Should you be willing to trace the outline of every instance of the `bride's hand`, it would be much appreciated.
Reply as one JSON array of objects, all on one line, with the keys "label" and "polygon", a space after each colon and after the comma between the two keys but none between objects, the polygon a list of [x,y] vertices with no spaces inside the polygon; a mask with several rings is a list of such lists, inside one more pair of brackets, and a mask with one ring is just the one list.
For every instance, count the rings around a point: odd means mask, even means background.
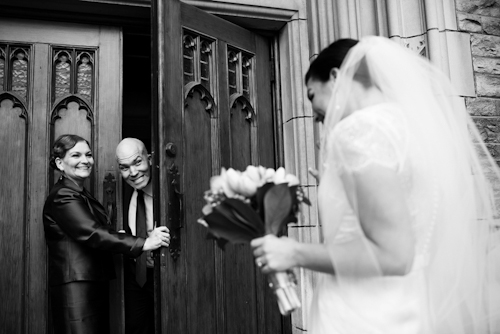
[{"label": "bride's hand", "polygon": [[297,262],[295,258],[295,252],[297,241],[284,237],[278,238],[273,235],[266,235],[266,236],[252,240],[251,245],[257,266],[260,267],[263,273],[267,273],[287,270],[296,266]]},{"label": "bride's hand", "polygon": [[319,171],[317,169],[309,168],[308,171],[316,180],[319,185],[320,179]]}]

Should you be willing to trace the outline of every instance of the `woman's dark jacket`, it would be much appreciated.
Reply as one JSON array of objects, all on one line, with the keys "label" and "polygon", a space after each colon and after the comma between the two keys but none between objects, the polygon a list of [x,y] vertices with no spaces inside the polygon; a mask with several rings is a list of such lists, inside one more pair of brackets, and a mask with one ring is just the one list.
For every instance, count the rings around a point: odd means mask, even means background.
[{"label": "woman's dark jacket", "polygon": [[49,282],[50,286],[76,281],[101,281],[115,278],[114,267],[111,253],[120,253],[134,258],[141,254],[145,239],[135,237],[129,234],[119,233],[111,229],[107,222],[107,217],[103,206],[85,189],[81,189],[72,181],[62,176],[51,190],[46,200],[43,211],[43,219],[45,234],[49,255]]}]

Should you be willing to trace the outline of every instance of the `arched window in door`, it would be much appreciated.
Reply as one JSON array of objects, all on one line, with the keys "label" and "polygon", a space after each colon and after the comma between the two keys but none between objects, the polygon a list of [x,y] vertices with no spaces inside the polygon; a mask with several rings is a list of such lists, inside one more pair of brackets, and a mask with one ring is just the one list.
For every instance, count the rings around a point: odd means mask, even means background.
[{"label": "arched window in door", "polygon": [[69,95],[75,95],[92,105],[94,104],[95,80],[95,56],[96,50],[92,49],[62,48],[54,47],[52,51],[52,102],[60,101]]},{"label": "arched window in door", "polygon": [[28,98],[30,69],[30,48],[26,45],[2,44],[0,42],[0,91],[9,91],[24,102],[28,102]]},{"label": "arched window in door", "polygon": [[234,168],[243,169],[248,165],[254,164],[258,164],[257,130],[256,113],[254,107],[255,103],[254,70],[254,55],[232,46],[227,46],[227,77],[229,96],[231,147],[231,163]]},{"label": "arched window in door", "polygon": [[183,35],[183,78],[185,89],[185,95],[189,94],[192,89],[199,85],[199,91],[205,91],[205,95],[209,96],[209,99],[214,103],[214,99],[216,88],[216,81],[214,77],[215,73],[215,59],[214,55],[215,49],[215,45],[214,40],[189,30],[184,30]]}]

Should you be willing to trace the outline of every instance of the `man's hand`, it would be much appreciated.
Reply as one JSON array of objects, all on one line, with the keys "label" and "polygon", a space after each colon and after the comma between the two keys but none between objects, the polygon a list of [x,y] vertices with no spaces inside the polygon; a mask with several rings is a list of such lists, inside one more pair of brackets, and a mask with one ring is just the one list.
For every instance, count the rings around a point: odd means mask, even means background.
[{"label": "man's hand", "polygon": [[150,231],[149,236],[146,240],[143,247],[143,251],[153,250],[157,249],[161,247],[168,247],[170,243],[170,236],[168,228],[165,226],[161,226],[156,228],[151,232]]}]

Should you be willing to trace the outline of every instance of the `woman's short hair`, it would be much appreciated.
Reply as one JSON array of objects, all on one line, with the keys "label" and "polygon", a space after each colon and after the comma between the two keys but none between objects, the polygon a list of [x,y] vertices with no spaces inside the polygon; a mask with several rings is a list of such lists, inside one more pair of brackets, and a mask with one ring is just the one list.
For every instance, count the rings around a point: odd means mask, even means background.
[{"label": "woman's short hair", "polygon": [[55,162],[56,158],[63,159],[68,151],[74,147],[77,143],[82,142],[86,142],[90,146],[89,142],[85,139],[77,135],[69,134],[63,134],[56,139],[53,145],[50,159],[49,164],[52,169],[58,170]]},{"label": "woman's short hair", "polygon": [[331,70],[334,68],[340,68],[341,65],[349,50],[359,42],[353,39],[339,39],[331,44],[320,52],[318,56],[312,61],[305,77],[305,81],[306,85],[310,78],[324,82],[329,80]]}]

